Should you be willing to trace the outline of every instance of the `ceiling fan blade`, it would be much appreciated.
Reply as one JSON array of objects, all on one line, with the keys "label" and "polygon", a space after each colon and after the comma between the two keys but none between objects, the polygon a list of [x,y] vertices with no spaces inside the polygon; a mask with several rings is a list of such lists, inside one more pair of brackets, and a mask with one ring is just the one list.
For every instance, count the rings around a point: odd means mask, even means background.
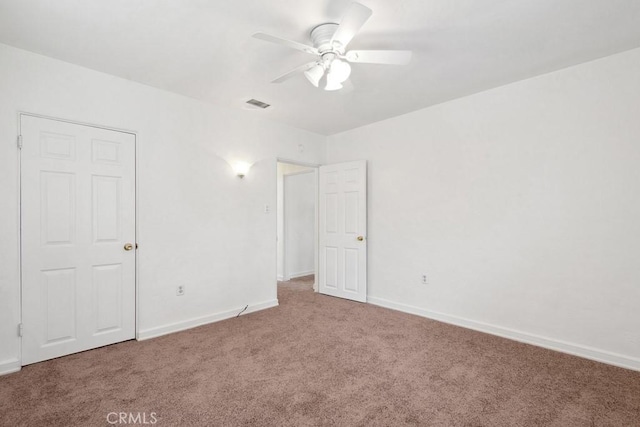
[{"label": "ceiling fan blade", "polygon": [[349,7],[332,38],[331,42],[338,41],[344,48],[349,43],[364,24],[369,19],[372,14],[372,10],[361,4],[353,2]]},{"label": "ceiling fan blade", "polygon": [[301,43],[275,36],[263,33],[256,33],[252,35],[254,38],[282,45],[298,50],[311,54],[318,55],[319,53],[317,49],[311,46],[306,45]]},{"label": "ceiling fan blade", "polygon": [[272,81],[272,83],[281,83],[286,80],[300,73],[302,73],[308,70],[313,67],[318,63],[314,61],[303,65],[292,70],[280,76]]},{"label": "ceiling fan blade", "polygon": [[345,53],[345,59],[350,62],[355,63],[368,63],[377,64],[400,65],[405,65],[409,63],[412,57],[412,51],[396,50],[353,50]]}]

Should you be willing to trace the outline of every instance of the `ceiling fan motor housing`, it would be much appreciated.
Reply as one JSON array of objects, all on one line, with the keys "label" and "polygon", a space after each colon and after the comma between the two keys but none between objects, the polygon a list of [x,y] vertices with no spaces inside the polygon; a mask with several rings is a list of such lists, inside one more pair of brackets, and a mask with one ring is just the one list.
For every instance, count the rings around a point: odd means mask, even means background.
[{"label": "ceiling fan motor housing", "polygon": [[329,53],[334,53],[338,55],[344,55],[344,47],[338,42],[331,43],[332,38],[336,31],[339,25],[334,23],[326,23],[317,26],[311,30],[310,36],[314,47],[319,51],[321,55]]}]

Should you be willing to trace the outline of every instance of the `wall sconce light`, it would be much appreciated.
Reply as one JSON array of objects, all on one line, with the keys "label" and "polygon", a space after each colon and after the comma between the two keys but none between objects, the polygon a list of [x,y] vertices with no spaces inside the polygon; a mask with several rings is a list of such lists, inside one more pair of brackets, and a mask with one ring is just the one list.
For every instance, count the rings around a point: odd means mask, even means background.
[{"label": "wall sconce light", "polygon": [[234,163],[233,168],[237,176],[242,179],[248,172],[252,165],[252,164],[243,161],[239,161]]}]

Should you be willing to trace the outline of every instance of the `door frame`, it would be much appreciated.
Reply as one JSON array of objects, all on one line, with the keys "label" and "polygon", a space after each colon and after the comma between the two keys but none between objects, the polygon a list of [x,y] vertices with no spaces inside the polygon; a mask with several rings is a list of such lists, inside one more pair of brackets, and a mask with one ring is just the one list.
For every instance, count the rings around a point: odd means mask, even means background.
[{"label": "door frame", "polygon": [[[314,215],[314,281],[313,288],[314,292],[319,292],[319,282],[318,278],[319,274],[319,170],[320,164],[311,163],[279,157],[276,157],[276,213],[278,209],[277,202],[277,167],[278,163],[284,163],[311,168],[314,175],[314,200],[315,204]],[[276,231],[278,227],[278,214],[275,215],[276,227]],[[285,257],[285,253],[286,249],[283,248],[283,262],[286,262]],[[276,277],[277,275],[277,265],[278,261],[276,256]],[[276,254],[277,252],[277,236],[276,234]],[[283,277],[284,275],[284,265],[283,263]],[[283,239],[284,237],[284,229],[283,231]]]},{"label": "door frame", "polygon": [[[52,120],[60,122],[129,134],[134,137],[134,187],[135,195],[134,210],[135,232],[136,247],[134,260],[135,318],[135,339],[139,341],[139,327],[140,323],[139,318],[139,270],[138,255],[139,233],[139,186],[138,165],[139,153],[138,132],[115,127],[95,124],[40,114],[32,113],[24,111],[18,111],[17,116],[17,122],[18,138],[21,138],[22,132],[22,117],[27,116],[41,119]],[[17,154],[18,170],[18,243],[19,265],[18,263],[20,290],[20,302],[18,311],[21,325],[23,324],[23,287],[24,285],[22,275],[23,262],[22,243],[22,151],[20,147]],[[23,355],[22,337],[20,337],[19,354],[21,368],[22,367]]]}]

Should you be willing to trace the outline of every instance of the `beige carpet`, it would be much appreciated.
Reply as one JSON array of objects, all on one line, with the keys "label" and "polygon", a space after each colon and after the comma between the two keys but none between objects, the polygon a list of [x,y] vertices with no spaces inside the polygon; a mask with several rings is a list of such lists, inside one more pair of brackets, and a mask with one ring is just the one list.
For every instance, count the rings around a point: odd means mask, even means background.
[{"label": "beige carpet", "polygon": [[79,426],[110,425],[123,411],[127,421],[156,421],[157,426],[314,425],[368,426],[372,425],[473,426],[640,426],[640,373],[625,370],[401,313],[312,293],[308,279],[279,285],[279,307],[143,342],[127,342],[29,366],[20,372],[0,378],[0,426]]}]

